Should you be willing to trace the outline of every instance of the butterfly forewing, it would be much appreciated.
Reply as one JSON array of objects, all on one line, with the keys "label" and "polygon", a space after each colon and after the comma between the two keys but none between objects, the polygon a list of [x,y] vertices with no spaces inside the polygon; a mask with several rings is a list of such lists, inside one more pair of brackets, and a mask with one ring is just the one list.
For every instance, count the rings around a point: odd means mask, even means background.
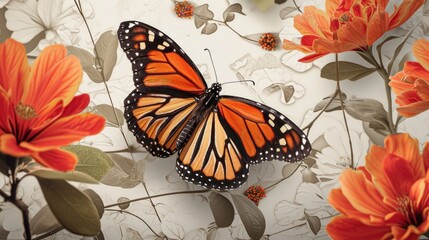
[{"label": "butterfly forewing", "polygon": [[185,126],[187,121],[189,121],[190,113],[194,110],[197,105],[197,101],[193,98],[179,98],[164,94],[160,94],[142,93],[135,89],[125,100],[125,110],[124,114],[129,128],[133,133],[138,141],[154,156],[165,157],[169,156],[177,151],[177,138]]},{"label": "butterfly forewing", "polygon": [[198,124],[186,145],[179,152],[176,168],[180,176],[187,181],[209,188],[222,189],[229,189],[236,188],[246,182],[249,170],[249,167],[242,154],[242,150],[231,140],[230,136],[231,132],[227,128],[216,110],[213,110]]},{"label": "butterfly forewing", "polygon": [[286,117],[268,106],[243,98],[230,96],[222,96],[218,104],[218,108],[220,113],[235,134],[230,136],[239,144],[242,144],[244,148],[244,153],[251,164],[256,164],[265,161],[279,160],[289,162],[296,162],[304,159],[311,152],[311,146],[305,134],[291,121]]},{"label": "butterfly forewing", "polygon": [[179,46],[166,35],[160,31],[150,26],[140,22],[134,21],[122,22],[118,31],[118,37],[122,48],[131,62],[134,75],[134,82],[136,86],[142,92],[164,93],[176,96],[196,96],[205,92],[207,86],[202,76],[195,65]]}]

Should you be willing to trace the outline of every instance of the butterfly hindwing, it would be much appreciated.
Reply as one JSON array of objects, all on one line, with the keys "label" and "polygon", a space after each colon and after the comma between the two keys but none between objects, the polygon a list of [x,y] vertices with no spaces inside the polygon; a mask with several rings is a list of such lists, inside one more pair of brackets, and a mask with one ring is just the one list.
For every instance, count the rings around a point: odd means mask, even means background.
[{"label": "butterfly hindwing", "polygon": [[160,157],[167,157],[177,151],[177,140],[180,134],[189,120],[190,115],[197,105],[197,101],[192,97],[184,98],[174,97],[170,95],[162,94],[141,93],[137,88],[125,100],[125,109],[124,113],[129,129],[136,137],[137,141],[141,143],[152,155]]},{"label": "butterfly hindwing", "polygon": [[143,23],[136,21],[121,22],[121,24],[118,30],[118,36],[120,44],[122,48],[131,62],[134,76],[134,82],[137,88],[142,92],[162,93],[185,97],[190,96],[196,96],[205,92],[207,86],[201,74],[195,65],[182,49],[169,37],[157,29]]},{"label": "butterfly hindwing", "polygon": [[222,119],[218,112],[215,110],[209,112],[197,126],[185,146],[179,152],[176,168],[180,176],[185,180],[207,188],[224,189],[229,189],[236,188],[243,184],[247,179],[249,170],[249,166],[241,153],[242,151],[237,144],[232,141],[229,130]]},{"label": "butterfly hindwing", "polygon": [[257,164],[264,161],[279,160],[289,162],[296,162],[301,160],[308,156],[311,150],[311,146],[305,134],[291,121],[286,117],[273,109],[260,103],[247,99],[231,96],[221,96],[217,106],[221,115],[235,134],[230,136],[239,144],[242,144],[244,149],[243,153],[251,164]]}]

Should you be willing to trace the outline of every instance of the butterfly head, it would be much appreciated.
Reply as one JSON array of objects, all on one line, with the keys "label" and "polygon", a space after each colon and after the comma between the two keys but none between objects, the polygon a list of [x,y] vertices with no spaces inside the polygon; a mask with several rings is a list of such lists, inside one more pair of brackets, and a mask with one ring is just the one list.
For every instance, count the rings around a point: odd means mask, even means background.
[{"label": "butterfly head", "polygon": [[218,97],[220,92],[221,92],[222,89],[221,84],[216,82],[217,83],[213,83],[211,87],[207,90],[207,92],[216,96],[217,97]]}]

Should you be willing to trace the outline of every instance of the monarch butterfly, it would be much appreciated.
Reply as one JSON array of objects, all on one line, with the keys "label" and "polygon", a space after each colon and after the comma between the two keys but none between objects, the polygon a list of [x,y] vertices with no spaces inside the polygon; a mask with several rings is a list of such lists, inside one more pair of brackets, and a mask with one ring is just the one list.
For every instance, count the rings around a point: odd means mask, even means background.
[{"label": "monarch butterfly", "polygon": [[128,21],[120,24],[118,31],[118,39],[132,65],[135,88],[124,101],[125,109],[124,114],[129,129],[140,143],[153,155],[164,158],[178,152],[176,167],[178,174],[186,181],[211,189],[228,189],[237,188],[246,182],[249,172],[249,164],[257,164],[264,161],[278,160],[294,162],[304,159],[310,152],[311,146],[305,134],[289,119],[275,110],[260,103],[239,97],[220,95],[221,84],[215,83],[209,88],[197,67],[180,47],[169,37],[152,26],[136,21]]}]

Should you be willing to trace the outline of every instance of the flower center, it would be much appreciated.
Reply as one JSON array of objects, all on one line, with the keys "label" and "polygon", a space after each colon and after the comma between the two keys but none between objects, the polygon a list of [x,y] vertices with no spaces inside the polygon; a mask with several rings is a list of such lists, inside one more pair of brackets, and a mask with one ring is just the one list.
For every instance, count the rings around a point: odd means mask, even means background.
[{"label": "flower center", "polygon": [[422,221],[422,219],[419,213],[414,211],[417,209],[414,206],[414,202],[407,196],[402,196],[404,197],[400,197],[397,199],[398,203],[398,208],[397,210],[401,213],[402,213],[406,220],[409,225],[419,226]]},{"label": "flower center", "polygon": [[26,120],[28,120],[34,118],[38,116],[34,108],[30,105],[25,105],[21,103],[20,103],[15,107],[15,111],[18,116]]}]

